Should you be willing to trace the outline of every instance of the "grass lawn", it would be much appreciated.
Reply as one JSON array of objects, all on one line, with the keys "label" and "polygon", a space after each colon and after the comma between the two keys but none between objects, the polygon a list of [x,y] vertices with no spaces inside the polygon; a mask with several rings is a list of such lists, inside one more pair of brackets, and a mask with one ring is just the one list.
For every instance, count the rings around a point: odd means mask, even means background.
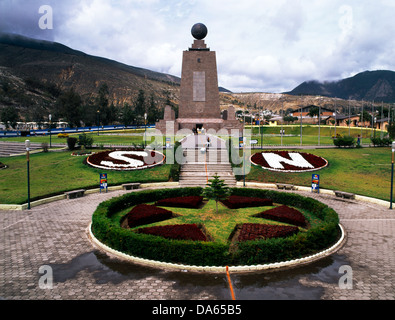
[{"label": "grass lawn", "polygon": [[[144,137],[144,129],[138,129],[136,130],[122,130],[102,132],[97,136],[97,132],[87,133],[85,134],[93,138],[93,146],[106,145],[111,145],[115,146],[120,145],[132,146],[136,144],[141,146],[143,143],[152,144],[150,143],[164,144],[166,143],[166,139],[165,135],[161,136],[154,136],[155,131],[152,129],[148,129],[145,139]],[[1,138],[0,141],[9,142],[25,142],[28,138],[33,143],[46,143],[50,144],[50,136],[32,136],[30,137],[17,137]],[[60,144],[67,145],[67,138],[58,138],[57,135],[52,135],[52,144]],[[73,133],[68,136],[77,138],[83,133]],[[183,135],[175,137],[176,141],[181,139],[184,136]]]},{"label": "grass lawn", "polygon": [[[389,201],[390,197],[391,148],[362,148],[360,149],[328,149],[306,150],[306,151],[323,157],[329,161],[329,166],[316,172],[321,175],[320,187],[325,189],[340,190],[373,197]],[[35,154],[31,154],[31,200],[80,188],[97,188],[99,184],[99,174],[102,170],[92,168],[83,164],[84,157],[72,157],[70,151]],[[27,202],[26,156],[19,157],[0,158],[0,162],[6,164],[9,168],[0,171],[2,177],[0,181],[0,204],[19,204]],[[169,181],[170,164],[150,169],[127,172],[107,171],[109,185],[117,185],[128,182]],[[246,177],[246,181],[290,183],[298,185],[311,186],[311,178],[312,172],[304,173],[287,173],[271,172],[258,167],[252,166],[251,171]],[[128,140],[121,136],[115,136],[122,144]],[[140,140],[142,142],[142,136],[134,136]],[[259,150],[253,150],[252,153],[259,152]],[[317,137],[310,136],[314,141]]]},{"label": "grass lawn", "polygon": [[[280,132],[281,126],[254,126],[252,129],[252,138],[258,141],[257,146],[261,146],[261,137],[262,139],[262,145],[286,145],[300,145],[300,126],[296,125],[285,125],[283,128],[285,137],[284,135],[281,139]],[[302,145],[333,145],[332,135],[333,137],[335,134],[334,126],[322,126],[318,131],[318,126],[304,125],[303,128]],[[377,138],[382,132],[378,130],[375,132],[368,128],[367,129],[355,128],[341,127],[336,127],[336,134],[346,136],[350,135],[356,139],[359,134],[362,138],[362,143],[371,143],[370,137],[375,134]],[[318,144],[318,133],[320,131],[320,140]],[[249,129],[252,127],[246,127]]]},{"label": "grass lawn", "polygon": [[[286,183],[307,186],[311,186],[312,173],[316,173],[320,175],[320,188],[345,191],[386,200],[390,200],[391,158],[391,148],[381,148],[339,149],[335,149],[323,149],[305,150],[305,152],[311,153],[322,157],[328,160],[329,166],[323,169],[313,172],[299,173],[284,173],[268,171],[256,166],[251,166],[251,171],[246,177],[246,181],[256,181],[270,183]],[[259,150],[253,150],[252,153],[259,152]]]},{"label": "grass lawn", "polygon": [[[129,171],[125,172],[113,171],[105,171],[93,168],[83,163],[85,157],[76,157],[72,156],[70,151],[64,152],[57,152],[30,154],[30,164],[31,200],[50,195],[59,194],[65,191],[83,188],[99,188],[99,173],[107,172],[109,186],[114,185],[131,182],[160,182],[169,180],[170,165],[164,165],[144,170]],[[0,162],[5,164],[9,167],[0,171],[1,175],[0,184],[0,204],[21,204],[27,202],[27,183],[26,156],[14,157],[0,158]]]},{"label": "grass lawn", "polygon": [[[216,204],[214,200],[210,200],[200,209],[192,209],[168,207],[162,207],[171,211],[177,215],[177,217],[167,220],[133,228],[135,229],[154,226],[158,226],[182,224],[203,224],[209,236],[213,238],[213,241],[221,243],[227,243],[229,237],[237,224],[246,223],[277,224],[275,225],[287,225],[287,224],[252,216],[275,207],[273,206],[258,207],[235,209],[229,209],[220,203],[218,205],[218,215],[216,212]],[[313,226],[321,222],[317,218],[312,216],[309,212],[297,209],[304,214],[308,221]],[[133,208],[129,208],[111,216],[115,222],[120,223],[122,217],[128,213]]]}]

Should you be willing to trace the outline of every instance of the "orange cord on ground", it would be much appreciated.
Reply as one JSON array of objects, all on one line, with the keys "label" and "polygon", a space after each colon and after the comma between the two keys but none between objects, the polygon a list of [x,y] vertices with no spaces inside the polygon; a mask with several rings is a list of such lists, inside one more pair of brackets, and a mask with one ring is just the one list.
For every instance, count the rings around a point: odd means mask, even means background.
[{"label": "orange cord on ground", "polygon": [[231,292],[232,300],[236,300],[235,297],[235,296],[233,288],[230,277],[229,270],[228,266],[226,266],[226,272],[229,285],[230,290]]}]

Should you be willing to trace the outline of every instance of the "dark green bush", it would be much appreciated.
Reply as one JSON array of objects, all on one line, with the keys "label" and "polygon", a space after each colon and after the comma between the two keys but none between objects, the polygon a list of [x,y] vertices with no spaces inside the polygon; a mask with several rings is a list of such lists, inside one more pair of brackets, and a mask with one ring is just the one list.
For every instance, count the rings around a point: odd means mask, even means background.
[{"label": "dark green bush", "polygon": [[393,141],[389,138],[372,137],[371,140],[372,144],[376,147],[377,146],[382,147],[386,146],[390,146],[392,142]]},{"label": "dark green bush", "polygon": [[185,188],[150,190],[130,193],[101,203],[97,208],[92,217],[92,231],[95,237],[110,247],[128,254],[149,259],[169,262],[205,266],[244,265],[263,264],[299,258],[327,248],[337,240],[339,233],[338,223],[339,219],[336,212],[324,204],[310,198],[306,198],[296,194],[284,193],[268,190],[237,188],[232,188],[232,194],[244,196],[270,198],[276,203],[293,206],[310,212],[322,221],[319,225],[308,230],[287,238],[247,241],[238,243],[236,248],[230,250],[230,245],[211,242],[189,241],[170,240],[157,236],[136,233],[122,227],[111,220],[111,215],[135,205],[167,198],[182,196],[194,196],[202,194],[202,188]]},{"label": "dark green bush", "polygon": [[79,134],[78,143],[81,146],[85,146],[83,147],[88,148],[92,147],[93,143],[94,140],[92,136],[89,136],[85,133],[84,133],[80,135]]},{"label": "dark green bush", "polygon": [[69,150],[74,150],[75,148],[75,146],[78,140],[76,139],[78,138],[72,137],[68,137],[67,139],[67,143]]},{"label": "dark green bush", "polygon": [[355,143],[355,138],[354,138],[350,136],[338,136],[332,140],[335,146],[340,147],[354,147],[356,142]]}]

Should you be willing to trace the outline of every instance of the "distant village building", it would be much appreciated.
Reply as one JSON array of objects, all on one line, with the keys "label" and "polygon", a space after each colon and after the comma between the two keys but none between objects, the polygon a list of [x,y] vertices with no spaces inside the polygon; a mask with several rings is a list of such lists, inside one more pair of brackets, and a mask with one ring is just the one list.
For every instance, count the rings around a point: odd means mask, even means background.
[{"label": "distant village building", "polygon": [[329,117],[334,116],[335,116],[335,111],[332,110],[324,107],[321,107],[313,105],[309,105],[309,106],[302,107],[294,110],[290,113],[290,116],[296,117],[300,120],[301,116],[302,117],[302,121],[307,124],[317,124],[319,120],[318,114],[312,117],[311,118],[310,113],[313,108],[319,108],[317,109],[321,111],[320,112],[321,123],[326,121]]},{"label": "distant village building", "polygon": [[387,117],[388,118],[379,119],[375,121],[375,128],[381,130],[387,130],[387,128],[389,124],[389,118]]}]

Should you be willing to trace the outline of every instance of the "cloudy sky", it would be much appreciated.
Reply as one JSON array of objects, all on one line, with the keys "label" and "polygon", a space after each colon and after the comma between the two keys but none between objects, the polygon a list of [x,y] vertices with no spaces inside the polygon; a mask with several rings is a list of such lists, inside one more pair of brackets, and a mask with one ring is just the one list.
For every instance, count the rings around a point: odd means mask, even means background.
[{"label": "cloudy sky", "polygon": [[[395,70],[393,54],[395,50],[395,0],[187,0],[4,0],[0,0],[0,31],[20,34],[36,38],[59,42],[73,48],[87,53],[112,59],[131,65],[180,76],[182,52],[190,47],[193,41],[190,31],[193,23],[202,22],[208,27],[208,34],[205,40],[211,50],[216,51],[219,77],[219,85],[235,92],[282,92],[291,90],[303,81],[310,80],[330,81],[352,76],[361,71],[382,69]],[[40,9],[44,5],[51,6]]]}]

